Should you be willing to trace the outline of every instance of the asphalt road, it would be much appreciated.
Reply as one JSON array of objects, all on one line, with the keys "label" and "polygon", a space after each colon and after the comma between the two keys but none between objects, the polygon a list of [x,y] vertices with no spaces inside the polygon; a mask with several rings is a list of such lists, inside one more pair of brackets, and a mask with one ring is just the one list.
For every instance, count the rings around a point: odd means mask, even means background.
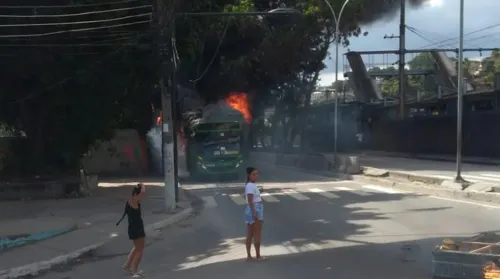
[{"label": "asphalt road", "polygon": [[[499,208],[441,199],[408,193],[401,193],[376,185],[367,185],[346,181],[335,181],[309,174],[286,170],[262,169],[260,176],[266,192],[265,217],[262,254],[269,257],[265,262],[245,262],[243,205],[238,205],[243,183],[214,183],[185,186],[191,188],[190,192],[205,201],[203,208],[199,207],[195,216],[149,238],[143,266],[147,273],[146,278],[193,279],[201,278],[244,279],[266,278],[273,279],[333,278],[340,279],[416,279],[431,278],[431,251],[444,237],[459,238],[469,237],[479,232],[497,230],[499,221]],[[42,278],[51,279],[127,278],[120,266],[125,260],[130,244],[127,240],[121,239],[104,247],[78,264],[46,275]]]}]

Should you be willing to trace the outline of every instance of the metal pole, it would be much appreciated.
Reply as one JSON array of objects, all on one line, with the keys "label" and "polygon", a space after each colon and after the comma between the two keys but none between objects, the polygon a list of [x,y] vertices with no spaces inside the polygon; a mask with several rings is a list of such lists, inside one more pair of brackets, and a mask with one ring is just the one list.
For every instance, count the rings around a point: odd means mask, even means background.
[{"label": "metal pole", "polygon": [[401,0],[401,4],[400,11],[401,9],[400,20],[400,33],[399,37],[400,41],[399,52],[399,81],[400,103],[400,118],[403,119],[405,118],[405,79],[405,39],[405,33],[406,28],[405,24],[405,20],[406,0]]},{"label": "metal pole", "polygon": [[[172,6],[166,4],[168,1],[157,0],[158,34],[158,48],[160,64],[160,76],[159,85],[161,90],[162,102],[162,141],[164,176],[164,203],[166,211],[171,211],[175,209],[176,205],[175,198],[175,174],[173,169],[174,151],[174,145],[173,140],[175,133],[173,130],[172,99],[172,92],[169,92],[167,87],[172,85],[170,81],[172,73],[172,52],[170,48],[171,38],[168,31],[173,18],[168,18],[169,7],[172,11]],[[169,4],[175,5],[173,2]]]},{"label": "metal pole", "polygon": [[462,133],[463,111],[463,104],[464,86],[463,59],[464,32],[464,0],[460,0],[460,20],[459,43],[458,58],[458,62],[457,99],[457,127],[456,144],[457,142],[456,151],[456,176],[455,178],[456,182],[463,182],[464,180],[461,175],[462,167]]},{"label": "metal pole", "polygon": [[338,84],[339,54],[339,48],[340,34],[338,20],[336,23],[336,30],[335,35],[336,47],[335,54],[336,58],[335,71],[336,72],[335,77],[335,84],[336,86],[334,96],[335,107],[334,110],[334,161],[337,161],[337,152],[338,130]]},{"label": "metal pole", "polygon": [[178,64],[176,47],[176,16],[172,20],[172,37],[172,59],[173,63],[172,80],[172,86],[171,111],[172,119],[173,141],[173,162],[174,180],[175,202],[179,202],[179,193],[178,160],[178,137],[177,139],[179,129],[177,124],[178,106],[178,87],[177,78]]},{"label": "metal pole", "polygon": [[[340,12],[338,17],[337,17],[333,8],[329,2],[329,0],[324,0],[325,3],[329,8],[336,25],[335,32],[336,53],[335,76],[335,81],[336,87],[338,84],[339,56],[340,34],[340,25],[339,27],[341,17],[345,8],[350,0],[346,0],[341,8]],[[334,120],[334,160],[337,161],[337,152],[338,130],[338,90],[335,90],[334,103],[335,101]]]}]

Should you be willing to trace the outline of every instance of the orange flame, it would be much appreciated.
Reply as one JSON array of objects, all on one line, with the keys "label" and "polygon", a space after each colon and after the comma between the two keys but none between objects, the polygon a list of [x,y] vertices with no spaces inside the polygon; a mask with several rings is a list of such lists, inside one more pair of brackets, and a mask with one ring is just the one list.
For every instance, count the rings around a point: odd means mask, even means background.
[{"label": "orange flame", "polygon": [[156,120],[156,123],[157,125],[161,125],[163,120],[163,115],[161,110],[160,113]]},{"label": "orange flame", "polygon": [[243,93],[234,92],[229,94],[226,99],[226,103],[232,108],[240,112],[243,116],[248,125],[249,124],[250,124],[252,120],[252,116],[251,115],[249,102],[247,94]]},{"label": "orange flame", "polygon": [[484,275],[484,279],[500,279],[500,270],[495,263],[491,262],[489,262],[484,266],[483,271]]}]

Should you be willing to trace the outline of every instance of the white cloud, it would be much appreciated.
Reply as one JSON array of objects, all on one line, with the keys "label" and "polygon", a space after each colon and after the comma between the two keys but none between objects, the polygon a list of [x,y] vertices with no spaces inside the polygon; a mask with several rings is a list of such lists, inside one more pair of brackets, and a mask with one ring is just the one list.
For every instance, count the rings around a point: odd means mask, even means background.
[{"label": "white cloud", "polygon": [[[318,85],[321,86],[327,86],[332,85],[336,78],[335,76],[335,72],[322,72],[324,73],[320,73],[319,78]],[[338,80],[344,80],[344,78],[343,73],[339,73],[338,76]]]},{"label": "white cloud", "polygon": [[443,0],[430,0],[425,4],[427,4],[432,7],[442,7],[444,4]]}]

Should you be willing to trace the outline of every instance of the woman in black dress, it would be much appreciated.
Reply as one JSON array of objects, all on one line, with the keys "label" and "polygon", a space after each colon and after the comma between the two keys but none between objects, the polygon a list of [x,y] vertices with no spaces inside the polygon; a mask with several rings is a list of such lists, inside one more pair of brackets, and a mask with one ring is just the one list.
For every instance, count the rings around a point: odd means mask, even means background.
[{"label": "woman in black dress", "polygon": [[133,278],[140,278],[144,273],[144,271],[138,268],[142,258],[145,244],[145,232],[142,217],[140,200],[144,197],[146,189],[145,184],[140,183],[132,190],[132,197],[126,202],[124,216],[123,214],[122,220],[126,214],[128,218],[128,236],[133,242],[133,247],[128,256],[127,262],[122,266],[126,271],[133,274]]}]

